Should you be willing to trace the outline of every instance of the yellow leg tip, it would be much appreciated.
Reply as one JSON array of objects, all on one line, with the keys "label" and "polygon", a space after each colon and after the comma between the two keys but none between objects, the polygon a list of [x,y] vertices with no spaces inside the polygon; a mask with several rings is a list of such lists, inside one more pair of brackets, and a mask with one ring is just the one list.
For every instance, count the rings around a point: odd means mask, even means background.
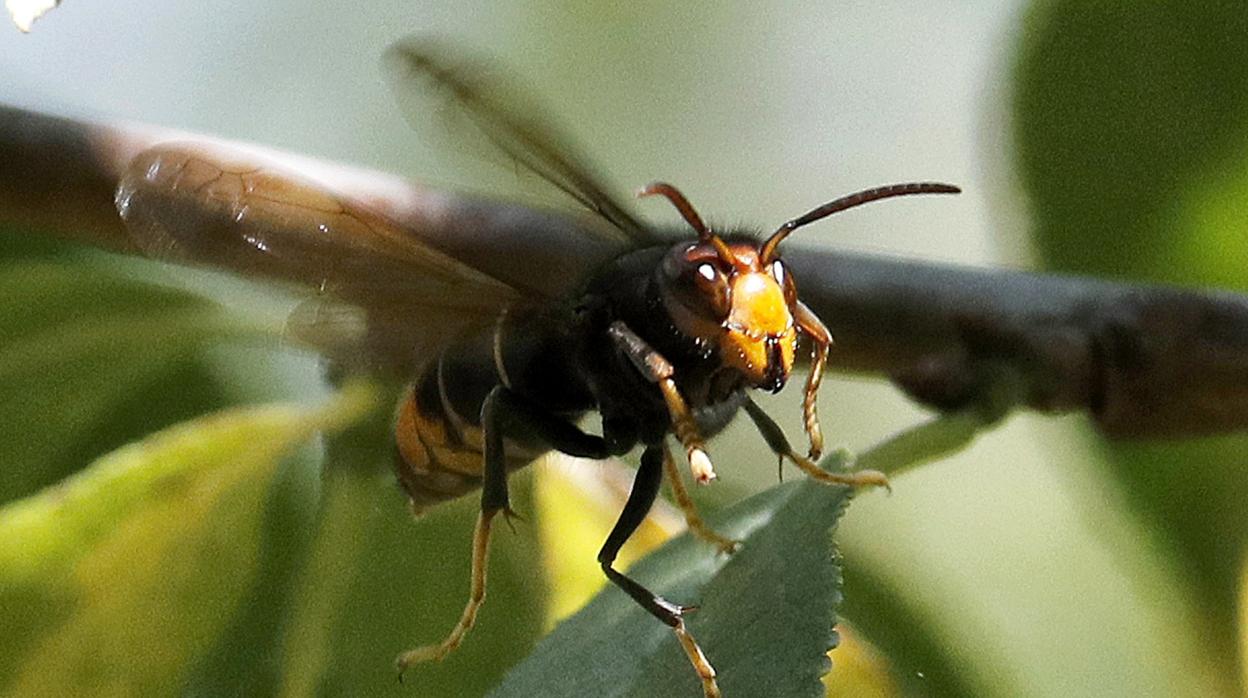
[{"label": "yellow leg tip", "polygon": [[395,667],[399,674],[401,679],[403,674],[414,665],[434,661],[441,661],[449,653],[450,649],[440,645],[422,647],[407,651],[399,655],[395,661]]},{"label": "yellow leg tip", "polygon": [[720,698],[721,694],[716,679],[716,671],[707,659],[700,647],[686,628],[682,619],[673,629],[691,664],[703,685],[704,698]]},{"label": "yellow leg tip", "polygon": [[719,553],[729,555],[735,554],[742,547],[742,541],[729,538],[720,534],[703,524],[696,526],[691,526],[692,531],[696,537],[714,546]]},{"label": "yellow leg tip", "polygon": [[887,476],[882,471],[867,469],[844,474],[854,482],[848,483],[855,487],[881,487],[890,493],[892,492],[891,484]]},{"label": "yellow leg tip", "polygon": [[891,485],[886,475],[882,471],[867,469],[849,472],[828,472],[809,459],[791,453],[787,456],[802,470],[810,477],[824,483],[844,485],[855,488],[882,487],[891,493]]}]

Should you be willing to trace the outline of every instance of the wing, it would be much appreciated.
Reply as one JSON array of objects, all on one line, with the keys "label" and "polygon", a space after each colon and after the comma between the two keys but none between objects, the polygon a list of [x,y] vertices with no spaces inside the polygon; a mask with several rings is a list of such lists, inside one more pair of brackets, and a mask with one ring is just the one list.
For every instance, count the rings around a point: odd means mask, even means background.
[{"label": "wing", "polygon": [[466,326],[489,320],[504,306],[523,297],[517,290],[435,249],[417,236],[353,201],[238,155],[197,145],[162,144],[142,152],[130,163],[118,186],[115,204],[133,240],[146,254],[159,259],[221,268],[249,277],[296,284],[314,296],[292,315],[289,333],[338,359],[347,359],[360,368],[412,371]]},{"label": "wing", "polygon": [[546,117],[507,81],[488,77],[485,69],[458,58],[446,47],[428,39],[410,39],[388,48],[385,61],[393,74],[395,90],[413,122],[426,115],[412,105],[434,95],[444,96],[451,120],[473,127],[480,133],[476,140],[487,140],[517,164],[535,174],[611,224],[619,237],[635,246],[646,246],[664,242],[653,230],[633,217],[623,206],[607,193],[604,185],[583,162],[570,142],[554,129],[552,120]]}]

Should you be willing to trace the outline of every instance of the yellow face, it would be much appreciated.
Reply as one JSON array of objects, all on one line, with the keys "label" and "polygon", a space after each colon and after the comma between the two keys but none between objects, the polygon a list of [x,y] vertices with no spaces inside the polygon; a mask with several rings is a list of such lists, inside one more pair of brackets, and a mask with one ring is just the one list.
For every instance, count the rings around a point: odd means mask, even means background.
[{"label": "yellow face", "polygon": [[791,308],[796,301],[796,290],[780,260],[762,265],[756,245],[738,242],[726,245],[733,259],[728,263],[710,244],[698,243],[673,250],[663,264],[668,281],[664,286],[665,305],[683,333],[717,348],[725,365],[739,372],[751,386],[775,392],[782,388],[792,370],[797,344],[797,331]]},{"label": "yellow face", "polygon": [[721,354],[725,362],[743,374],[752,386],[775,392],[782,388],[793,366],[797,340],[796,328],[781,285],[771,274],[764,272],[737,273],[731,280],[731,308],[727,319],[723,324],[725,335],[721,341]]}]

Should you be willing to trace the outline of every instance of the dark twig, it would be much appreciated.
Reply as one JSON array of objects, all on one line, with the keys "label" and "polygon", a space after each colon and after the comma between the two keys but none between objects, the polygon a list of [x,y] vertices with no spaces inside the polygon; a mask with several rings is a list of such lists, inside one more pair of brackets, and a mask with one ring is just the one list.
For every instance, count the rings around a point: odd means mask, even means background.
[{"label": "dark twig", "polygon": [[[1045,412],[1087,411],[1106,435],[1117,438],[1177,437],[1248,429],[1248,295],[1106,282],[1091,279],[939,265],[791,246],[783,250],[807,303],[834,328],[837,343],[828,363],[832,369],[885,375],[918,401],[948,410],[984,409],[1006,379],[1026,406]],[[395,177],[253,147],[269,159],[362,202],[455,255],[482,260],[485,272],[521,288],[557,294],[576,280],[559,273],[569,257],[601,262],[617,251],[609,242],[576,233],[598,220],[421,188]],[[114,209],[113,192],[119,174],[135,154],[153,143],[173,138],[202,141],[211,139],[146,127],[92,125],[0,106],[0,222],[15,230],[32,230],[118,251],[134,251]],[[513,260],[527,260],[520,271]]]}]

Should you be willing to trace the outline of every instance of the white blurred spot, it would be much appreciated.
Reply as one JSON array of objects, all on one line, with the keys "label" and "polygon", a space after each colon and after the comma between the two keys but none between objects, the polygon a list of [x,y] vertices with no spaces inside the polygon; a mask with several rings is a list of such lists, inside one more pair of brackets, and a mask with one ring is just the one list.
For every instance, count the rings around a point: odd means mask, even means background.
[{"label": "white blurred spot", "polygon": [[6,0],[5,4],[17,28],[24,33],[30,32],[33,22],[44,14],[58,5],[60,0]]},{"label": "white blurred spot", "polygon": [[700,484],[706,484],[717,478],[710,460],[704,450],[697,448],[689,452],[689,461],[693,478]]}]

